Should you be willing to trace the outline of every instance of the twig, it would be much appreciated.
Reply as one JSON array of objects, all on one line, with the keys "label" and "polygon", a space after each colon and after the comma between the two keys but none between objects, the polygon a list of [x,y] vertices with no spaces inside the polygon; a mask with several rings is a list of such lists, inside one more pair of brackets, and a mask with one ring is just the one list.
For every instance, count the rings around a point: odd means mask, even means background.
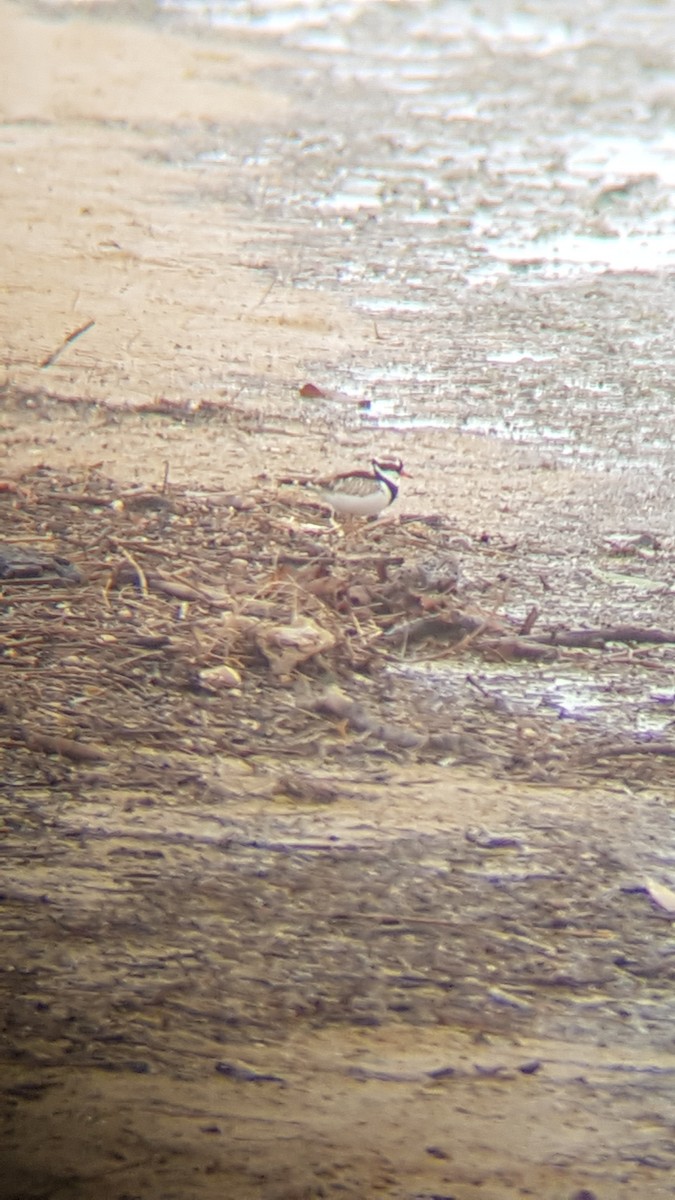
[{"label": "twig", "polygon": [[39,364],[39,369],[44,369],[54,364],[68,345],[72,344],[75,340],[91,329],[95,324],[93,318],[69,334],[55,351]]},{"label": "twig", "polygon": [[456,611],[446,617],[437,615],[420,617],[386,631],[383,635],[383,642],[387,645],[402,646],[430,637],[454,644],[453,649],[466,644],[467,638],[474,637],[486,629],[487,623],[480,619]]},{"label": "twig", "polygon": [[494,697],[472,674],[466,674],[466,682],[473,687],[485,698],[494,704]]},{"label": "twig", "polygon": [[648,742],[635,742],[621,743],[604,747],[600,746],[583,754],[582,761],[594,761],[598,759],[611,758],[628,755],[654,755],[668,757],[675,757],[675,743],[666,741],[652,741]]},{"label": "twig", "polygon": [[675,643],[675,632],[653,628],[645,628],[638,626],[620,625],[590,629],[553,631],[545,635],[534,635],[532,640],[541,643],[569,647],[603,648],[606,643],[615,641],[626,642],[669,644]]},{"label": "twig", "polygon": [[[157,546],[149,542],[137,542],[127,539],[125,545],[129,548],[142,551],[142,552],[164,558],[175,556],[175,551],[165,546]],[[108,536],[108,542],[113,549],[121,548],[121,543],[115,536]]]},{"label": "twig", "polygon": [[21,729],[21,735],[29,749],[58,754],[77,762],[88,762],[101,761],[105,756],[100,750],[90,744],[79,742],[69,738],[44,734],[26,729]]},{"label": "twig", "polygon": [[62,492],[52,491],[49,496],[49,502],[60,501],[75,505],[107,508],[116,498],[116,494],[100,495],[93,493],[88,493],[82,492],[78,493],[66,491]]},{"label": "twig", "polygon": [[363,920],[380,924],[403,925],[424,925],[456,928],[462,923],[458,920],[401,915],[373,912],[362,912],[342,913],[330,914],[329,919],[338,921]]},{"label": "twig", "polygon": [[540,613],[539,609],[535,604],[529,611],[519,630],[519,636],[526,636],[530,634],[535,623]]},{"label": "twig", "polygon": [[183,601],[192,602],[201,600],[211,605],[229,608],[230,601],[214,595],[190,585],[184,584],[180,580],[166,579],[153,575],[151,579],[152,590]]},{"label": "twig", "polygon": [[137,573],[142,595],[145,599],[149,599],[149,591],[147,578],[145,573],[140,565],[121,543],[118,543],[118,549],[134,569]]},{"label": "twig", "polygon": [[555,646],[547,645],[517,637],[504,636],[500,638],[482,642],[482,647],[485,651],[490,652],[497,659],[504,662],[518,660],[551,662],[559,656]]},{"label": "twig", "polygon": [[[254,311],[261,307],[266,301],[277,282],[277,276],[275,275],[255,305],[253,305],[251,311]],[[240,391],[244,389],[240,389]]]}]

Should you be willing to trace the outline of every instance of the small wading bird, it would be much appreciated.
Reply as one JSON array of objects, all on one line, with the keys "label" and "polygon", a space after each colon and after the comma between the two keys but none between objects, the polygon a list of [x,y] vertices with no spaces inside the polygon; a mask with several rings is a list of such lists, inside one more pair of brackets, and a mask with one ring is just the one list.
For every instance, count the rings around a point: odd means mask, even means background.
[{"label": "small wading bird", "polygon": [[376,517],[395,501],[397,496],[401,477],[409,477],[400,459],[385,460],[371,459],[372,471],[358,470],[336,475],[326,479],[313,480],[297,479],[283,479],[281,484],[299,484],[313,493],[317,500],[331,508],[336,515],[349,516]]}]

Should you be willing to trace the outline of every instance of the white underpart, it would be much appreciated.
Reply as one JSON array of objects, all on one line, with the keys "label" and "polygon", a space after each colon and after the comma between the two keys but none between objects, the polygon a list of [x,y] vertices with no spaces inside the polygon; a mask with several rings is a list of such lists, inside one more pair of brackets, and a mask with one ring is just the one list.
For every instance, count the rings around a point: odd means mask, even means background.
[{"label": "white underpart", "polygon": [[391,492],[385,483],[374,479],[370,484],[368,492],[364,494],[341,492],[338,485],[335,490],[328,488],[318,489],[318,496],[337,513],[343,515],[376,516],[386,508],[391,500]]}]

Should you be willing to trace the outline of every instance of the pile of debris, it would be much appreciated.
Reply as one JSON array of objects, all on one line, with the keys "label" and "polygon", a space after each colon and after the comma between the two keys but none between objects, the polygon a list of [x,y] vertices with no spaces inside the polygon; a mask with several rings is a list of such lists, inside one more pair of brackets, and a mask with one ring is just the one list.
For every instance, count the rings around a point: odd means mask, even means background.
[{"label": "pile of debris", "polygon": [[534,631],[541,614],[533,604],[523,619],[507,615],[492,581],[474,569],[496,551],[459,533],[447,519],[423,517],[339,527],[319,508],[295,505],[273,493],[242,496],[167,488],[159,491],[124,490],[94,473],[77,480],[42,468],[0,491],[5,541],[0,547],[0,577],[5,677],[1,707],[5,732],[17,750],[58,755],[74,763],[109,761],[119,744],[139,743],[190,753],[293,754],[314,751],[365,753],[376,745],[390,753],[422,753],[485,762],[500,769],[523,770],[538,778],[556,775],[573,749],[577,765],[632,752],[668,759],[675,751],[668,741],[591,744],[583,729],[563,735],[542,715],[512,712],[477,684],[475,706],[425,705],[421,680],[405,683],[414,704],[397,703],[396,671],[420,660],[550,664],[569,648],[600,650],[617,641],[653,643],[672,656],[675,633],[625,626],[597,629],[562,629],[558,620],[542,633]]}]

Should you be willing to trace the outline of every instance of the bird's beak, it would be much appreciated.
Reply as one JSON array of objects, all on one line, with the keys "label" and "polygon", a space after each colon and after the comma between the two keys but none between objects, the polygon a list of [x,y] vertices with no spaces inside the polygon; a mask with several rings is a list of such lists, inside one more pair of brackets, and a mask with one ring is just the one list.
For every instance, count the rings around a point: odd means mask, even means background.
[{"label": "bird's beak", "polygon": [[404,469],[403,469],[399,472],[402,477],[410,478],[414,477],[411,474]]}]

